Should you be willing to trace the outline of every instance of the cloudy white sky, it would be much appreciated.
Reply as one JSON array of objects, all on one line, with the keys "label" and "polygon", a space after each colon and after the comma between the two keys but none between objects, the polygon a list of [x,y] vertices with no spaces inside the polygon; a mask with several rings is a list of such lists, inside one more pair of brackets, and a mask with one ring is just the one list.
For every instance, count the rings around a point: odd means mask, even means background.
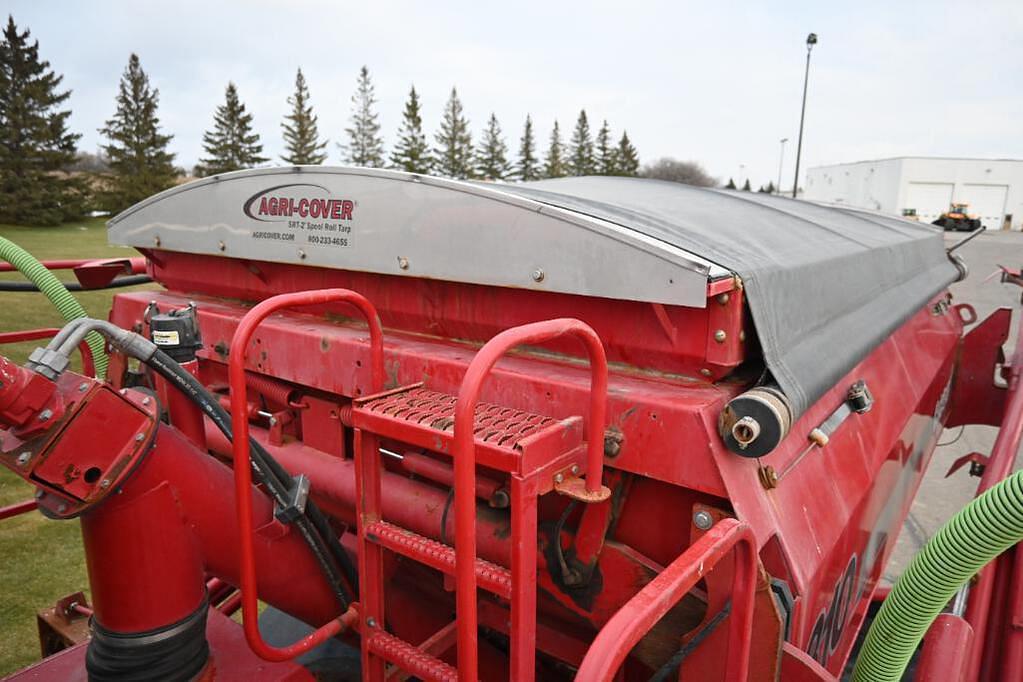
[{"label": "cloudy white sky", "polygon": [[1023,158],[1023,4],[1020,0],[961,2],[730,2],[648,1],[531,2],[328,2],[324,0],[193,2],[7,0],[10,13],[40,41],[41,51],[72,89],[73,127],[84,135],[81,148],[94,151],[101,141],[96,129],[112,114],[117,83],[131,52],[136,51],[161,96],[160,114],[179,164],[190,168],[201,155],[201,138],[229,80],[236,82],[269,154],[276,159],[282,148],[280,125],[299,65],[305,71],[323,134],[332,139],[330,163],[341,161],[335,142],[343,138],[358,68],[366,63],[375,84],[386,143],[393,142],[407,90],[413,82],[423,97],[425,124],[432,135],[450,88],[455,84],[476,133],[495,111],[514,150],[527,112],[532,115],[544,144],[555,118],[568,130],[583,107],[592,120],[607,119],[617,135],[626,128],[645,162],[664,156],[699,161],[718,178],[749,176],[755,186],[777,177],[780,139],[787,136],[784,184],[791,186],[807,33],[814,30],[821,38],[813,53],[802,167],[895,155],[927,155]]}]

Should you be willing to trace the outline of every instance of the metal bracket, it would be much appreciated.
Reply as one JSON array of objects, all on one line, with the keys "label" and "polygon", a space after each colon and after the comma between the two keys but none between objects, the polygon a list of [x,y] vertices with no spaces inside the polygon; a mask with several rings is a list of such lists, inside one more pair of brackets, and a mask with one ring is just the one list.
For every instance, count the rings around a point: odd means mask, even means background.
[{"label": "metal bracket", "polygon": [[988,457],[977,452],[973,452],[959,458],[954,461],[945,475],[946,479],[968,463],[970,464],[969,474],[974,477],[978,477],[982,476],[987,465]]},{"label": "metal bracket", "polygon": [[289,498],[287,506],[278,508],[275,512],[275,518],[288,525],[304,514],[310,490],[310,482],[307,476],[301,474],[293,477],[294,485],[289,489],[288,494]]}]

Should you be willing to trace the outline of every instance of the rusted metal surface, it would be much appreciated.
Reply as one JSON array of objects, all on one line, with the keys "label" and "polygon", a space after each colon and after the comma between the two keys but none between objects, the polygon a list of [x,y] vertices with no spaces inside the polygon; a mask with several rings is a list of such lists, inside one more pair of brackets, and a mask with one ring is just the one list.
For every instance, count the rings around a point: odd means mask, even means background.
[{"label": "rusted metal surface", "polygon": [[90,633],[88,620],[92,613],[87,600],[81,591],[58,600],[54,606],[42,610],[37,613],[37,625],[41,654],[43,658],[88,640]]}]

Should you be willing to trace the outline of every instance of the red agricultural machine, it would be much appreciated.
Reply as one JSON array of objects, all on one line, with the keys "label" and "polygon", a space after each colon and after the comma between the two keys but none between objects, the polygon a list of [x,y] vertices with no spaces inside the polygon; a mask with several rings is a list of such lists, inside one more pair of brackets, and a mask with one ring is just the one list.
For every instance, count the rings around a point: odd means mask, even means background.
[{"label": "red agricultural machine", "polygon": [[[109,240],[138,249],[145,261],[78,264],[93,285],[122,283],[121,272],[144,269],[160,290],[117,294],[107,320],[74,318],[33,353],[24,368],[0,359],[0,461],[38,489],[34,501],[1,511],[4,517],[34,508],[54,519],[80,518],[92,603],[77,595],[49,614],[88,623],[88,637],[12,677],[18,680],[667,680],[899,680],[913,656],[916,680],[1023,680],[1023,557],[1010,550],[1023,534],[1023,482],[1009,474],[1023,432],[1022,355],[1002,356],[1011,318],[1008,308],[979,323],[969,304],[953,302],[946,287],[966,273],[931,226],[846,208],[626,178],[574,178],[513,185],[476,184],[366,169],[296,167],[225,174],[177,187],[136,205],[109,221]],[[972,458],[982,494],[935,536],[889,594],[877,584],[942,428],[966,424],[1001,425],[993,452]],[[47,271],[22,253],[6,255],[66,311],[70,305]],[[87,358],[82,374],[68,368],[79,349]]]}]

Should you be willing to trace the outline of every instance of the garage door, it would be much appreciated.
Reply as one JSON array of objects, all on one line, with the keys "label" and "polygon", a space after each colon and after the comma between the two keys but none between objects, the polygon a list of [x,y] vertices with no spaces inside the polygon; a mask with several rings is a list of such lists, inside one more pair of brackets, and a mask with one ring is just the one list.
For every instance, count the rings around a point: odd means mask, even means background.
[{"label": "garage door", "polygon": [[920,221],[929,223],[934,221],[944,212],[948,210],[952,199],[953,189],[953,183],[943,183],[909,182],[905,199],[902,209],[914,209]]},{"label": "garage door", "polygon": [[1001,229],[1005,211],[1008,186],[1004,185],[964,184],[959,199],[969,204],[969,213],[977,216],[988,230],[996,230]]}]

